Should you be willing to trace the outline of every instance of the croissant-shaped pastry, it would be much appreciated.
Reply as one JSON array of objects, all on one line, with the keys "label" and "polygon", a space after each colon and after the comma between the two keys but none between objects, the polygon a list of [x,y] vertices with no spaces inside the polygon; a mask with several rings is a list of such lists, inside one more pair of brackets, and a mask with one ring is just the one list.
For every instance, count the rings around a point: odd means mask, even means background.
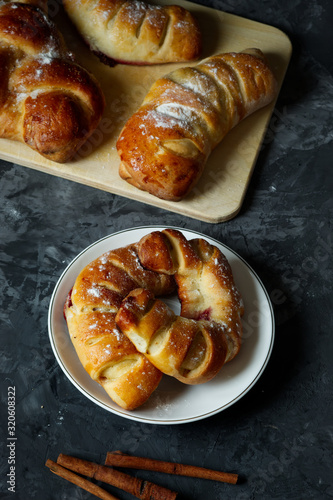
[{"label": "croissant-shaped pastry", "polygon": [[198,58],[201,50],[201,34],[197,23],[192,14],[182,7],[169,5],[159,6],[150,4],[140,0],[63,0],[63,5],[70,18],[93,52],[106,64],[112,65],[116,62],[127,64],[158,64],[172,62],[192,61]]},{"label": "croissant-shaped pastry", "polygon": [[167,229],[162,232],[153,232],[139,241],[138,252],[141,263],[148,269],[174,276],[178,287],[178,295],[181,305],[181,316],[177,316],[160,300],[156,300],[149,290],[134,290],[123,300],[116,317],[116,323],[140,351],[163,373],[170,375],[187,384],[196,384],[206,382],[214,377],[224,364],[236,356],[240,348],[242,330],[241,319],[243,308],[241,297],[235,285],[229,263],[220,250],[203,239],[194,239],[189,241],[177,230]]},{"label": "croissant-shaped pastry", "polygon": [[126,123],[117,141],[117,148],[121,161],[119,172],[121,177],[136,187],[162,199],[177,201],[185,197],[199,180],[210,153],[232,128],[247,116],[271,102],[276,95],[277,83],[262,54],[258,49],[249,49],[240,53],[227,53],[210,57],[196,66],[177,69],[164,77],[157,80],[150,90],[139,109]]},{"label": "croissant-shaped pastry", "polygon": [[64,307],[64,312],[71,340],[82,364],[91,377],[103,387],[113,401],[121,407],[128,410],[132,410],[144,403],[156,388],[161,380],[162,374],[143,354],[139,353],[131,341],[120,331],[115,322],[115,317],[123,298],[132,290],[139,287],[150,289],[155,295],[165,295],[175,290],[175,284],[173,278],[144,269],[138,258],[136,245],[130,245],[106,253],[85,267],[78,276]]},{"label": "croissant-shaped pastry", "polygon": [[65,162],[72,158],[80,147],[97,127],[105,106],[104,97],[99,85],[94,77],[79,65],[73,62],[72,57],[66,48],[62,37],[53,23],[41,7],[45,4],[42,0],[32,0],[31,4],[18,2],[1,3],[0,8],[0,137],[23,142],[46,158],[58,162]]}]

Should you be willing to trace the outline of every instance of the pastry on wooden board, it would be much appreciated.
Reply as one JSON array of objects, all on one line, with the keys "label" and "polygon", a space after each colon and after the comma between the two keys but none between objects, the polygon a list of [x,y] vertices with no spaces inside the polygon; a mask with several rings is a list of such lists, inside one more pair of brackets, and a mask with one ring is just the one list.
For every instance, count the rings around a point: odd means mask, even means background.
[{"label": "pastry on wooden board", "polygon": [[104,95],[96,78],[80,65],[75,63],[72,56],[67,50],[62,36],[45,11],[46,2],[41,0],[29,2],[9,2],[0,4],[0,137],[22,142],[48,159],[57,162],[68,162],[86,141],[98,125],[103,113],[105,105]]},{"label": "pastry on wooden board", "polygon": [[201,49],[201,33],[197,22],[193,15],[183,7],[175,5],[153,5],[141,0],[63,0],[64,8],[78,31],[91,49],[100,59],[103,63],[111,65],[118,63],[140,65],[190,61],[198,59]]},{"label": "pastry on wooden board", "polygon": [[276,97],[277,89],[276,80],[261,51],[257,49],[249,49],[239,53],[234,52],[215,55],[204,60],[195,66],[178,69],[159,79],[154,83],[138,110],[127,121],[117,141],[117,150],[121,161],[119,171],[120,176],[130,184],[159,198],[172,201],[178,201],[184,198],[198,182],[211,152],[232,128],[248,116],[268,104]]}]

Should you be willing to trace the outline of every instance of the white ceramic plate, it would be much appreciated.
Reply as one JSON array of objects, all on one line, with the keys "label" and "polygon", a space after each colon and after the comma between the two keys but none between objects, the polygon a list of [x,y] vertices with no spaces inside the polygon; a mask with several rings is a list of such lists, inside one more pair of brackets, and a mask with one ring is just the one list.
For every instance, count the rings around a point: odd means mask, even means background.
[{"label": "white ceramic plate", "polygon": [[[168,376],[164,376],[159,386],[146,403],[141,407],[133,411],[126,411],[116,405],[108,396],[102,387],[91,379],[82,366],[71,343],[63,315],[63,306],[67,295],[81,269],[105,252],[138,241],[141,237],[154,230],[162,230],[166,227],[149,226],[130,229],[113,234],[95,242],[80,253],[67,267],[57,283],[50,302],[48,324],[50,341],[56,358],[66,376],[86,397],[103,408],[119,416],[136,421],[154,424],[178,424],[191,422],[209,417],[231,406],[249,391],[260,377],[270,357],[273,346],[275,332],[274,317],[271,303],[265,288],[256,274],[244,260],[230,249],[216,240],[196,232],[179,228],[188,239],[202,237],[220,248],[230,262],[236,284],[240,291],[244,300],[245,312],[242,322],[244,331],[243,342],[240,352],[236,358],[224,366],[216,377],[206,384],[195,386],[187,386]],[[168,300],[170,306],[178,313],[180,308],[176,296]]]}]

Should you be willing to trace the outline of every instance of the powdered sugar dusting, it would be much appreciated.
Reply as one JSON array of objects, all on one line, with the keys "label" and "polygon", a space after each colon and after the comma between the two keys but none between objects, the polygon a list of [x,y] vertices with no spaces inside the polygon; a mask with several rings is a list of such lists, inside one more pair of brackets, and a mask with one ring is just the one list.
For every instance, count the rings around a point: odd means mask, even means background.
[{"label": "powdered sugar dusting", "polygon": [[[122,9],[122,13],[130,22],[134,24],[138,24],[146,12],[148,7],[142,1],[134,0],[125,5]],[[124,15],[123,13],[124,11],[126,11]]]},{"label": "powdered sugar dusting", "polygon": [[206,97],[208,92],[212,90],[212,84],[215,91],[215,85],[210,77],[205,74],[198,71],[192,71],[191,76],[192,77],[182,82],[182,86],[198,94],[203,97]]},{"label": "powdered sugar dusting", "polygon": [[38,56],[38,60],[42,65],[46,65],[51,64],[51,63],[55,58],[59,58],[60,56],[59,44],[58,40],[53,36],[55,35],[51,35],[43,48],[41,52]]},{"label": "powdered sugar dusting", "polygon": [[194,121],[196,118],[196,114],[193,110],[186,106],[180,104],[174,103],[167,103],[161,105],[157,107],[155,111],[159,113],[185,122],[190,121]]},{"label": "powdered sugar dusting", "polygon": [[92,296],[95,297],[100,297],[101,295],[101,291],[96,284],[93,283],[91,287],[89,289],[88,287],[87,293]]}]

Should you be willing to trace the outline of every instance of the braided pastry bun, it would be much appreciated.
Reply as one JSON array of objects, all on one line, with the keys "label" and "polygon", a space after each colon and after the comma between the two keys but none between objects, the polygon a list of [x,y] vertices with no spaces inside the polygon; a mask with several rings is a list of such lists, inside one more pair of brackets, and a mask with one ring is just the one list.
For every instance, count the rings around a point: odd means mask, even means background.
[{"label": "braided pastry bun", "polygon": [[190,12],[179,6],[162,6],[152,5],[140,0],[63,0],[63,4],[67,13],[86,42],[103,63],[112,65],[116,62],[126,64],[134,64],[138,65],[188,61],[198,59],[201,49],[201,35],[196,21]]},{"label": "braided pastry bun", "polygon": [[257,49],[249,49],[240,53],[229,53],[216,55],[205,60],[196,66],[178,69],[157,80],[148,93],[141,106],[126,123],[117,141],[117,149],[121,161],[119,171],[120,177],[136,187],[162,199],[178,201],[185,197],[199,180],[211,152],[232,128],[247,116],[270,103],[276,95],[277,85],[273,74],[267,64],[261,51]]},{"label": "braided pastry bun", "polygon": [[133,290],[123,301],[116,316],[116,323],[140,351],[163,373],[170,375],[187,384],[196,384],[206,382],[214,377],[225,363],[233,359],[239,351],[241,342],[243,306],[240,295],[234,283],[232,272],[229,263],[220,250],[203,239],[195,239],[188,241],[180,231],[167,229],[161,232],[154,232],[141,239],[138,246],[138,256],[143,266],[150,270],[167,275],[173,275],[176,280],[181,307],[181,316],[177,316],[160,300],[156,299],[150,290]]},{"label": "braided pastry bun", "polygon": [[62,37],[41,7],[45,4],[43,0],[31,0],[31,4],[18,2],[1,3],[0,8],[0,137],[23,142],[49,160],[63,162],[70,160],[95,129],[100,121],[105,105],[103,94],[95,78],[82,67],[73,62],[71,54],[67,50]]},{"label": "braided pastry bun", "polygon": [[131,410],[143,404],[159,384],[162,374],[143,354],[139,353],[131,341],[120,331],[115,322],[115,317],[123,298],[132,290],[139,287],[150,289],[155,295],[167,294],[175,290],[175,285],[173,277],[167,276],[144,269],[138,258],[136,245],[130,245],[119,249],[107,252],[84,268],[77,278],[64,307],[64,313],[72,343],[83,366],[92,378],[102,386],[114,402],[124,409]]}]

